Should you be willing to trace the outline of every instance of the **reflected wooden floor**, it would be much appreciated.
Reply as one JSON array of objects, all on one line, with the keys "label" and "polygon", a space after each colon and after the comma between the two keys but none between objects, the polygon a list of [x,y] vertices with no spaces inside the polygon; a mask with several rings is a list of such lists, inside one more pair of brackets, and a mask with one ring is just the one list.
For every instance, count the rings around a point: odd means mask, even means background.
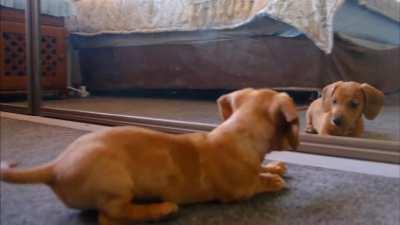
[{"label": "reflected wooden floor", "polygon": [[184,121],[192,121],[204,123],[218,124],[220,122],[218,113],[218,109],[215,101],[209,100],[168,99],[158,98],[125,97],[90,97],[88,98],[82,98],[59,100],[51,100],[43,102],[45,107],[59,108],[63,108],[71,110],[78,110],[98,112],[134,116],[142,116]]},{"label": "reflected wooden floor", "polygon": [[[183,99],[163,98],[135,97],[116,97],[92,96],[88,98],[75,98],[59,100],[50,100],[44,101],[44,106],[48,107],[97,112],[133,116],[138,116],[151,117],[174,120],[215,124],[220,123],[217,105],[215,100]],[[400,141],[400,94],[387,97],[385,107],[379,116],[373,121],[365,120],[365,138]],[[304,130],[305,122],[305,107],[299,107],[303,109],[299,112],[301,125],[301,130]],[[22,102],[13,104],[24,104]]]}]

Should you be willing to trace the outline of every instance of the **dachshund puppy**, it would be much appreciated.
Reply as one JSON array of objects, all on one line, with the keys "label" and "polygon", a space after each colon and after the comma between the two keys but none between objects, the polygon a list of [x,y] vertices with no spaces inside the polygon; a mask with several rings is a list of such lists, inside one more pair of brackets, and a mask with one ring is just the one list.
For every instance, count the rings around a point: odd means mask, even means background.
[{"label": "dachshund puppy", "polygon": [[[223,96],[218,99],[219,108],[224,122],[209,133],[170,134],[137,127],[114,127],[84,135],[75,141],[54,161],[29,169],[15,169],[2,162],[1,173],[1,180],[16,183],[42,183],[48,185],[63,202],[69,207],[80,209],[99,209],[99,221],[101,225],[113,225],[139,221],[156,221],[177,212],[179,204],[213,201],[229,202],[247,199],[258,193],[280,191],[286,186],[281,176],[287,169],[283,163],[272,163],[263,167],[261,164],[266,154],[272,150],[277,150],[289,147],[296,148],[298,144],[299,123],[296,108],[291,98],[286,93],[280,93],[267,89],[243,89]],[[159,203],[138,203],[148,199],[160,199]]]},{"label": "dachshund puppy", "polygon": [[356,82],[348,82],[338,81],[323,88],[320,98],[314,101],[307,110],[306,117],[307,123],[305,132],[310,133],[317,133],[323,135],[330,135],[354,137],[361,137],[364,130],[363,120],[362,115],[363,115],[369,120],[373,120],[379,113],[383,107],[384,97],[383,93],[370,85],[365,83],[361,84]]}]

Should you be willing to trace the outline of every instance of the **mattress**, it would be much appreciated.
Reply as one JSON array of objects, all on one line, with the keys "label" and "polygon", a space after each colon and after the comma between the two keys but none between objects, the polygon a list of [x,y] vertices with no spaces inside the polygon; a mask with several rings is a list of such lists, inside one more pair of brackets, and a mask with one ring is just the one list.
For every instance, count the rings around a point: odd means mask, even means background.
[{"label": "mattress", "polygon": [[[300,29],[281,20],[274,18],[267,13],[259,13],[249,21],[233,27],[224,29],[205,29],[186,31],[184,32],[175,30],[163,32],[129,32],[127,31],[122,34],[116,31],[104,31],[99,33],[100,29],[92,27],[86,27],[95,33],[89,32],[86,33],[81,30],[72,35],[73,43],[76,48],[91,47],[112,47],[154,45],[183,44],[192,44],[202,42],[211,42],[227,40],[231,40],[237,38],[249,38],[261,36],[278,36],[286,38],[297,37],[304,34]],[[333,32],[361,46],[377,50],[396,48],[400,45],[400,23],[387,16],[376,12],[355,0],[347,0],[338,10],[333,20]],[[319,46],[314,39],[316,45],[326,52],[330,52],[327,42],[319,42]],[[325,47],[320,46],[325,43]],[[311,36],[306,34],[309,38]]]},{"label": "mattress", "polygon": [[[69,29],[75,36],[73,44],[78,48],[83,46],[98,47],[138,46],[143,45],[189,43],[224,40],[265,35],[272,35],[284,37],[296,37],[304,34],[309,38],[321,49],[327,53],[331,51],[333,42],[332,35],[336,33],[347,39],[362,46],[377,49],[397,48],[400,44],[400,2],[396,0],[343,0],[327,1],[331,4],[326,4],[321,0],[284,1],[280,0],[256,0],[252,1],[242,0],[166,0],[161,3],[156,0],[80,0],[76,1],[66,0],[41,0],[41,9],[44,14],[66,17]],[[24,10],[26,0],[0,0],[0,5]],[[89,38],[85,36],[94,36]]]},{"label": "mattress", "polygon": [[141,33],[158,33],[162,32],[220,30],[233,29],[248,24],[258,17],[266,16],[291,25],[311,39],[319,48],[328,53],[332,50],[333,30],[332,24],[335,13],[344,0],[270,0],[166,0],[162,1],[156,0],[80,0],[73,2],[75,13],[68,19],[69,31],[82,35],[92,35],[116,33],[120,34]]}]

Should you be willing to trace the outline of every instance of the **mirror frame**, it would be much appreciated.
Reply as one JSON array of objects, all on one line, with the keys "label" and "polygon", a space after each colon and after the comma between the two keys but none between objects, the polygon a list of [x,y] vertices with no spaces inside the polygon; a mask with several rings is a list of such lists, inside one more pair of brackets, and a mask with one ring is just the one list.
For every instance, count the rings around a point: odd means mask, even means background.
[{"label": "mirror frame", "polygon": [[[345,137],[327,136],[322,136],[304,133],[300,133],[300,146],[296,151],[306,153],[325,155],[358,159],[383,162],[400,164],[400,142],[394,141],[371,140]],[[166,132],[175,133],[204,132],[208,132],[215,128],[218,124],[212,124],[192,122],[146,117],[117,115],[118,114],[97,113],[85,111],[63,109],[46,107],[42,109],[42,115],[46,117],[54,118],[73,121],[91,123],[111,126],[128,125],[140,126]]]}]

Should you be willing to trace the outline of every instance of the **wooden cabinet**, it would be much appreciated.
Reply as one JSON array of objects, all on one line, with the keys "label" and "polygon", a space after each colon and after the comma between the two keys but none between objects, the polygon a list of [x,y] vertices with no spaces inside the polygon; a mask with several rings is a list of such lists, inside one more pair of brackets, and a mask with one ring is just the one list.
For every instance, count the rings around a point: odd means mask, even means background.
[{"label": "wooden cabinet", "polygon": [[[26,47],[25,26],[24,11],[1,7],[0,18],[0,94],[5,94],[22,93],[26,92],[28,79],[26,72]],[[67,33],[64,26],[64,22],[62,18],[47,16],[42,16],[41,19],[42,24],[41,29],[42,34],[41,43],[42,87],[44,91],[49,91],[61,93],[65,91],[67,87],[67,59],[66,55],[67,47]]]}]

